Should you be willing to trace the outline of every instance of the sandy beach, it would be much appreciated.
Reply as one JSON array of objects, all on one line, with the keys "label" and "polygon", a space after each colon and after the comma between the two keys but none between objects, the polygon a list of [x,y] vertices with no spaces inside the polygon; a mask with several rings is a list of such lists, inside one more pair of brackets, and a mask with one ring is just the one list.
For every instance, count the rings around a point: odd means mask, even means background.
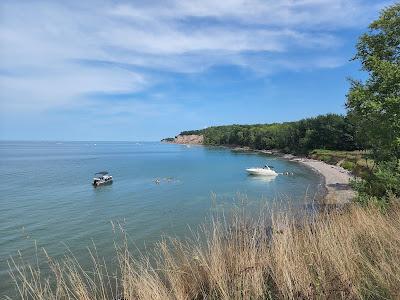
[{"label": "sandy beach", "polygon": [[339,166],[331,165],[321,161],[305,158],[292,158],[291,160],[301,163],[311,168],[322,175],[324,177],[327,194],[324,200],[326,204],[345,204],[350,202],[355,196],[355,192],[351,188],[349,184],[350,180],[355,177],[348,171]]}]

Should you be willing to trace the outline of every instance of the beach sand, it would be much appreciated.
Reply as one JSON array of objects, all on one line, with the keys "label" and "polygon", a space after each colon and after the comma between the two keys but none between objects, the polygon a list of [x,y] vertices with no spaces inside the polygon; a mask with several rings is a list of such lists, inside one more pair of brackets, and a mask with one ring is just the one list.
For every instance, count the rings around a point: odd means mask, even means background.
[{"label": "beach sand", "polygon": [[292,158],[291,160],[301,163],[311,168],[322,175],[325,180],[325,185],[327,190],[327,194],[324,200],[325,204],[337,204],[342,205],[351,202],[355,196],[355,192],[351,188],[349,184],[350,180],[355,177],[348,171],[339,166],[331,165],[321,161],[305,158]]}]

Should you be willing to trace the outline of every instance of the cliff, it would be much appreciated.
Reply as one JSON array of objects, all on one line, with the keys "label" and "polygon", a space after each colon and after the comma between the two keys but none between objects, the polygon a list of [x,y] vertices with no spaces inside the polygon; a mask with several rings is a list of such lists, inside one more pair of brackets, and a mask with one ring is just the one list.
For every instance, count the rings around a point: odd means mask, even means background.
[{"label": "cliff", "polygon": [[179,144],[203,144],[204,139],[203,135],[198,135],[193,134],[189,135],[179,135],[174,138],[167,138],[162,140],[162,142],[165,142]]}]

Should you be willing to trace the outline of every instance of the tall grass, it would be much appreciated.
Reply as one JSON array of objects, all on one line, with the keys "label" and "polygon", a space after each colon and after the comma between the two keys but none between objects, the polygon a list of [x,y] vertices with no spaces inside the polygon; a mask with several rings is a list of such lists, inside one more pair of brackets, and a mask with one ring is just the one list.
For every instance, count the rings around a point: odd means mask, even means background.
[{"label": "tall grass", "polygon": [[240,209],[230,217],[217,217],[191,238],[182,241],[175,239],[164,239],[156,245],[156,254],[149,256],[133,257],[125,244],[117,249],[118,268],[111,273],[92,249],[93,269],[89,271],[82,268],[73,256],[60,261],[55,261],[48,257],[50,276],[45,277],[38,266],[31,266],[16,260],[11,261],[12,276],[22,299],[137,299],[326,299],[399,299],[400,291],[400,206],[394,205],[384,213],[373,207],[361,207],[353,205],[344,209],[325,212],[299,219],[287,213],[276,213],[271,216],[267,213],[248,214],[245,209]]}]

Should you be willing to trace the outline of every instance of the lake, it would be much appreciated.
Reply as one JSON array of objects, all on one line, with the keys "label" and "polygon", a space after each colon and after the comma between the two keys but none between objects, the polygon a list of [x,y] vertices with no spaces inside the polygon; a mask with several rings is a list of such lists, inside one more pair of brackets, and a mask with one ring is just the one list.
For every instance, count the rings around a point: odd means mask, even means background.
[{"label": "lake", "polygon": [[[122,223],[132,242],[140,249],[160,239],[163,234],[182,236],[188,233],[188,226],[193,227],[203,222],[208,214],[214,209],[228,209],[245,194],[249,201],[259,202],[280,199],[297,204],[312,200],[321,190],[321,178],[314,172],[300,164],[275,157],[250,153],[237,153],[223,148],[180,145],[144,142],[7,142],[0,142],[0,169],[2,177],[0,185],[0,296],[14,293],[8,273],[7,260],[20,250],[28,261],[34,257],[36,241],[39,248],[44,247],[52,256],[61,257],[69,248],[80,260],[88,257],[86,248],[94,242],[101,256],[111,257],[114,252],[112,222]],[[294,172],[293,176],[280,175],[270,180],[249,176],[244,172],[247,167],[273,165],[277,172]],[[114,178],[114,184],[94,189],[91,184],[94,172],[108,170]]]}]

